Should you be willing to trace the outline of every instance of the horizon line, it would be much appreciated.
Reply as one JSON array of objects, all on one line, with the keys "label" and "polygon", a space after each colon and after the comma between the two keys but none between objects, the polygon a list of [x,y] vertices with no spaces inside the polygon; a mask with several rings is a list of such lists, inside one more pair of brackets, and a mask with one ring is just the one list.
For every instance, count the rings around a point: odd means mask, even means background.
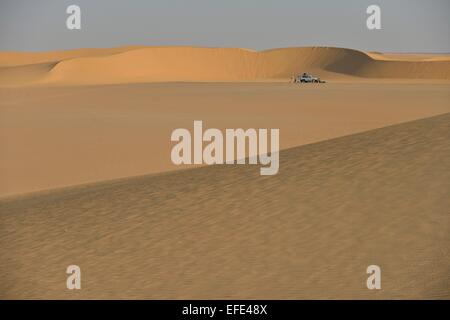
[{"label": "horizon line", "polygon": [[253,48],[230,46],[214,46],[192,45],[188,45],[184,44],[180,45],[175,44],[171,45],[156,45],[134,44],[123,44],[125,45],[110,46],[88,47],[65,48],[46,50],[0,50],[0,53],[39,53],[62,52],[81,50],[85,49],[89,50],[104,49],[132,48],[134,47],[139,48],[166,48],[175,47],[198,48],[221,49],[239,49],[257,52],[263,52],[273,50],[296,48],[327,48],[344,49],[370,53],[391,54],[419,54],[430,55],[437,54],[450,55],[450,52],[434,51],[390,51],[368,50],[358,49],[349,47],[318,45],[295,46],[275,47],[258,50]]}]

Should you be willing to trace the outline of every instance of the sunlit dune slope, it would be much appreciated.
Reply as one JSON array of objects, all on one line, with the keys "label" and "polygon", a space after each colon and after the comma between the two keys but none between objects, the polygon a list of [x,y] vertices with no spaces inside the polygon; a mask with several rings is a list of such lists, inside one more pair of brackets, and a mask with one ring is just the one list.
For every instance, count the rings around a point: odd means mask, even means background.
[{"label": "sunlit dune slope", "polygon": [[221,130],[228,128],[280,128],[280,148],[284,149],[394,124],[450,112],[450,88],[448,84],[435,84],[334,83],[299,86],[287,83],[250,82],[244,83],[230,82],[221,83],[148,83],[95,86],[35,87],[0,88],[0,197],[10,195],[85,183],[178,169],[172,162],[170,156],[173,145],[170,140],[171,132],[177,128],[192,129],[193,121],[201,119],[206,128],[217,128]]},{"label": "sunlit dune slope", "polygon": [[[438,116],[282,151],[280,155],[280,173],[275,176],[260,176],[257,166],[213,166],[76,187],[0,201],[0,298],[49,298],[234,299],[297,299],[306,298],[417,299],[450,298],[448,287],[450,226],[448,217],[450,182],[450,145],[448,137],[450,114]],[[82,290],[67,290],[65,269],[72,264],[80,265],[82,275]],[[382,290],[368,290],[366,268],[374,263],[382,269]]]},{"label": "sunlit dune slope", "polygon": [[[231,48],[165,47],[125,47],[113,49],[88,49],[51,53],[0,53],[0,85],[41,84],[82,85],[141,82],[190,81],[249,81],[286,80],[299,73],[306,71],[312,71],[318,74],[348,75],[367,78],[437,79],[450,79],[450,62],[446,56],[442,57],[435,56],[429,59],[415,58],[395,60],[375,53],[369,54],[351,49],[316,47],[273,49],[259,52],[245,49]],[[29,77],[24,76],[26,68],[29,72]],[[14,76],[15,71],[22,76]]]},{"label": "sunlit dune slope", "polygon": [[136,49],[144,47],[142,46],[123,46],[125,47],[105,48],[88,48],[72,50],[39,52],[30,52],[8,51],[0,52],[0,67],[7,67],[36,64],[58,62],[64,60],[83,57],[94,56],[105,56]]}]

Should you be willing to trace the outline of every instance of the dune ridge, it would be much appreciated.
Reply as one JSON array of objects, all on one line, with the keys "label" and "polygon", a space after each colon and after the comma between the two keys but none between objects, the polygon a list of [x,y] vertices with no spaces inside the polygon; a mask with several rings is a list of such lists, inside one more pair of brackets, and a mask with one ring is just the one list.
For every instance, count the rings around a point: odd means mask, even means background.
[{"label": "dune ridge", "polygon": [[[44,298],[57,299],[133,299],[376,299],[448,299],[449,242],[448,197],[450,182],[448,127],[450,118],[448,114],[365,132],[282,151],[280,174],[265,178],[247,166],[213,166],[76,187],[0,201],[0,276],[0,297],[4,299]],[[76,292],[65,289],[66,277],[65,268],[73,262],[81,266],[83,289]],[[366,289],[366,267],[374,263],[382,267],[382,290]]]},{"label": "dune ridge", "polygon": [[449,99],[450,93],[448,84],[331,83],[321,86],[313,85],[299,86],[287,83],[248,82],[244,83],[229,82],[225,83],[152,83],[88,86],[1,88],[0,93],[1,144],[0,163],[0,197],[69,185],[179,169],[170,159],[171,146],[170,135],[175,128],[192,128],[194,120],[203,120],[205,127],[223,129],[230,128],[279,128],[281,133],[280,148],[284,149],[398,123],[450,112]]},{"label": "dune ridge", "polygon": [[411,55],[408,59],[400,55],[385,55],[378,53],[368,53],[350,49],[326,47],[306,47],[274,49],[262,51],[234,48],[168,47],[144,47],[136,46],[107,49],[84,49],[67,51],[40,53],[0,53],[0,86],[36,85],[82,85],[177,81],[196,82],[289,80],[293,75],[306,71],[333,79],[343,76],[352,76],[360,78],[423,79],[439,79],[450,80],[450,57],[445,55],[426,57]]},{"label": "dune ridge", "polygon": [[144,47],[142,46],[122,46],[124,47],[106,48],[87,48],[70,50],[54,51],[32,52],[10,51],[6,51],[0,52],[0,67],[10,67],[27,65],[56,62],[64,60],[89,56],[105,56],[113,54],[132,50]]}]

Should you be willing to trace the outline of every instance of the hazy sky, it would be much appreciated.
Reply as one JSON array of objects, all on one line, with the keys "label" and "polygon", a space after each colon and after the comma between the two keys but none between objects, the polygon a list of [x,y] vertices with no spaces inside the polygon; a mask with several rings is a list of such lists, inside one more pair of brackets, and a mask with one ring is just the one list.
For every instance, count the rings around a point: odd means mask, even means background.
[{"label": "hazy sky", "polygon": [[[450,52],[450,0],[120,0],[0,0],[0,50],[48,50],[87,47],[107,47],[127,45],[184,45],[262,49],[293,46],[333,46],[375,51],[394,52]],[[366,26],[366,7],[374,3],[381,7],[381,30],[368,30]],[[66,9],[71,3],[81,7],[81,30],[67,30],[66,25]]]}]

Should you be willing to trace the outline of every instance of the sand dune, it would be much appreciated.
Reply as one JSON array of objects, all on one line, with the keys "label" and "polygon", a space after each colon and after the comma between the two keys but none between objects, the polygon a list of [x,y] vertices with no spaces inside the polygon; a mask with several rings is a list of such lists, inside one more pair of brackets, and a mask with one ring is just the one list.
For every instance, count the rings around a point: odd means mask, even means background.
[{"label": "sand dune", "polygon": [[[120,83],[182,81],[194,82],[229,81],[288,81],[293,75],[306,71],[313,72],[330,80],[348,76],[364,78],[423,79],[441,79],[450,80],[450,59],[444,55],[426,59],[412,55],[409,59],[401,58],[395,60],[392,55],[385,57],[381,54],[375,53],[367,54],[363,52],[349,49],[321,47],[289,48],[268,50],[259,52],[251,50],[234,48],[163,47],[125,47],[112,49],[88,49],[49,53],[0,53],[0,86],[6,86],[38,84],[68,85],[116,84]],[[27,69],[30,77],[24,76]]]},{"label": "sand dune", "polygon": [[142,48],[144,46],[122,46],[124,47],[108,48],[88,48],[71,50],[59,51],[37,52],[6,51],[0,52],[0,67],[9,67],[36,64],[56,62],[69,59],[92,56],[106,56],[131,50]]},{"label": "sand dune", "polygon": [[284,149],[363,131],[449,112],[450,87],[444,84],[331,83],[324,86],[301,86],[285,83],[153,83],[118,85],[70,87],[8,88],[0,89],[0,196],[11,195],[84,183],[179,169],[170,160],[171,143],[170,136],[175,128],[192,128],[193,120],[203,120],[206,128],[280,128],[280,146]]},{"label": "sand dune", "polygon": [[[370,53],[338,48],[290,48],[261,51],[232,48],[138,47],[87,49],[40,53],[0,52],[0,298],[186,298],[190,299],[239,298],[266,299],[335,298],[449,298],[449,185],[450,55],[406,55]],[[280,172],[277,176],[261,177],[257,166],[218,166],[180,170],[170,160],[170,133],[177,128],[191,128],[193,120],[201,120],[209,128],[280,128]],[[65,289],[67,265],[78,264],[82,269],[82,291],[72,292]],[[366,287],[366,267],[374,263],[382,267],[382,291],[369,291]],[[328,80],[324,85],[299,85],[287,83],[291,76],[307,70]]]},{"label": "sand dune", "polygon": [[[449,298],[449,238],[450,144],[448,139],[450,114],[384,128],[287,150],[281,153],[281,171],[276,177],[261,177],[252,166],[216,166],[141,177],[60,190],[0,201],[0,298],[136,298],[140,299],[181,298],[193,299],[236,298],[269,299],[330,298],[403,298],[412,299]],[[65,268],[71,264],[78,264],[82,271],[82,289],[76,292],[65,289]],[[382,269],[382,291],[368,290],[366,286],[366,267],[377,263]]]},{"label": "sand dune", "polygon": [[367,55],[376,60],[395,61],[450,61],[450,54],[439,54],[421,53],[423,54],[415,53],[389,53],[371,52],[367,52]]}]

